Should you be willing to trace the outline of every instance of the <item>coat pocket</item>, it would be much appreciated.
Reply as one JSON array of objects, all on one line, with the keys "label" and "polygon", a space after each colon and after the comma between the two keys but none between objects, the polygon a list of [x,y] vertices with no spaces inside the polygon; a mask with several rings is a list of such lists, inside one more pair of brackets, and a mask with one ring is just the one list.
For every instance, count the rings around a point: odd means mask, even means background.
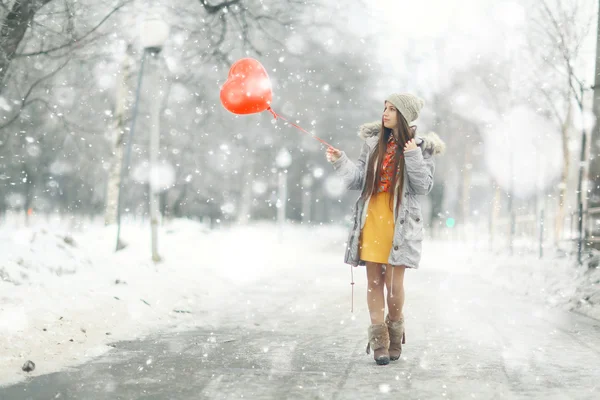
[{"label": "coat pocket", "polygon": [[422,216],[421,212],[419,208],[410,208],[407,212],[406,220],[405,233],[405,240],[422,240],[424,235],[424,228]]}]

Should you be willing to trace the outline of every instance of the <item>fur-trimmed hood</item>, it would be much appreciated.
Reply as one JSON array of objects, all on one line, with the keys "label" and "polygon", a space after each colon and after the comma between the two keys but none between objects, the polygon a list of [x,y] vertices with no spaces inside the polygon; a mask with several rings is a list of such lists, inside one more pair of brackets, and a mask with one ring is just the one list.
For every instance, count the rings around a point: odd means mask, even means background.
[{"label": "fur-trimmed hood", "polygon": [[[433,154],[442,154],[445,152],[446,146],[443,140],[434,132],[430,132],[422,134],[416,134],[417,144],[420,147],[424,150],[428,150]],[[367,140],[369,138],[378,136],[381,128],[381,122],[370,122],[372,123],[367,123],[360,126],[358,134],[363,140]]]}]

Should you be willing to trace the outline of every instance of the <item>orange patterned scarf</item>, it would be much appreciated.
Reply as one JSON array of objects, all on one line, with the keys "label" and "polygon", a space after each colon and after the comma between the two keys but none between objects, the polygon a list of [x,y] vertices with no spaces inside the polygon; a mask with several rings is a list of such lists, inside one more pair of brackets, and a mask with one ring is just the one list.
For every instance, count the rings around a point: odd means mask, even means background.
[{"label": "orange patterned scarf", "polygon": [[393,167],[398,145],[397,141],[395,139],[393,134],[391,134],[388,140],[386,151],[383,161],[382,168],[382,173],[378,188],[378,193],[383,192],[389,192],[394,172]]}]

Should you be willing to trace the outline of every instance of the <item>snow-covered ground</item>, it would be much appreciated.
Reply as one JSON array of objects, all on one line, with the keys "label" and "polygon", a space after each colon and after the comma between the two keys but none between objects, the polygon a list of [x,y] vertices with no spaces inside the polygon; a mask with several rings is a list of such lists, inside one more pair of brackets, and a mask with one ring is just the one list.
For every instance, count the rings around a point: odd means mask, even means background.
[{"label": "snow-covered ground", "polygon": [[219,302],[227,298],[229,291],[273,273],[273,269],[285,270],[288,257],[303,257],[307,262],[327,251],[339,261],[345,235],[340,227],[287,227],[282,231],[270,224],[209,231],[199,223],[178,219],[160,229],[159,249],[164,261],[155,265],[150,259],[150,230],[136,225],[125,225],[122,236],[129,245],[125,250],[114,253],[116,229],[96,223],[71,229],[62,229],[42,224],[28,229],[9,227],[0,231],[0,385],[18,381],[28,375],[20,370],[25,361],[31,360],[37,365],[31,375],[43,374],[85,361],[110,349],[107,345],[114,341],[139,337],[157,330],[187,329],[210,322],[206,310],[218,309]]},{"label": "snow-covered ground", "polygon": [[[234,289],[257,282],[262,277],[288,273],[299,264],[286,262],[291,258],[301,258],[303,263],[318,263],[339,269],[340,279],[350,280],[349,270],[342,263],[346,228],[338,226],[308,226],[288,225],[282,231],[271,223],[209,230],[199,223],[177,219],[160,228],[159,247],[164,262],[154,265],[150,259],[149,228],[129,223],[123,227],[123,236],[128,243],[127,249],[117,253],[113,252],[116,229],[95,223],[60,229],[52,222],[22,229],[6,223],[0,230],[0,386],[22,380],[27,374],[20,369],[26,360],[37,363],[32,375],[44,374],[83,362],[109,350],[112,342],[140,337],[156,331],[184,330],[217,322],[215,311]],[[429,268],[452,269],[466,279],[482,279],[517,293],[531,296],[533,301],[578,311],[600,319],[599,283],[598,271],[575,268],[569,258],[539,260],[533,256],[505,256],[457,242],[429,241],[424,244],[423,264]],[[356,272],[356,280],[364,280],[363,274]]]},{"label": "snow-covered ground", "polygon": [[[546,255],[541,259],[530,251],[519,252],[517,249],[512,257],[506,249],[490,251],[487,244],[464,243],[453,241],[437,241],[431,244],[440,260],[435,262],[436,268],[448,265],[462,273],[475,275],[489,283],[520,295],[524,295],[536,302],[578,313],[600,320],[600,268],[588,268],[588,263],[578,267],[574,256],[568,256],[563,252],[546,250]],[[443,256],[452,261],[450,262],[443,261]]]}]

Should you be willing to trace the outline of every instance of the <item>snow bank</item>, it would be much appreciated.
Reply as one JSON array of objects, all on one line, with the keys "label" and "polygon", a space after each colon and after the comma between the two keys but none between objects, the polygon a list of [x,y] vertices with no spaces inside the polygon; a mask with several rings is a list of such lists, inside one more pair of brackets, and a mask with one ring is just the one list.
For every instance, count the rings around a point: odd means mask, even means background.
[{"label": "snow bank", "polygon": [[[541,260],[537,255],[525,253],[517,253],[511,257],[506,251],[490,251],[484,247],[452,241],[430,244],[436,248],[425,252],[424,261],[437,268],[449,268],[460,274],[464,274],[470,279],[480,279],[486,282],[503,288],[510,292],[529,297],[533,301],[575,312],[600,320],[600,268],[588,268],[588,263],[577,267],[575,259],[560,253],[544,256]],[[429,260],[428,257],[436,257],[436,260]]]}]

